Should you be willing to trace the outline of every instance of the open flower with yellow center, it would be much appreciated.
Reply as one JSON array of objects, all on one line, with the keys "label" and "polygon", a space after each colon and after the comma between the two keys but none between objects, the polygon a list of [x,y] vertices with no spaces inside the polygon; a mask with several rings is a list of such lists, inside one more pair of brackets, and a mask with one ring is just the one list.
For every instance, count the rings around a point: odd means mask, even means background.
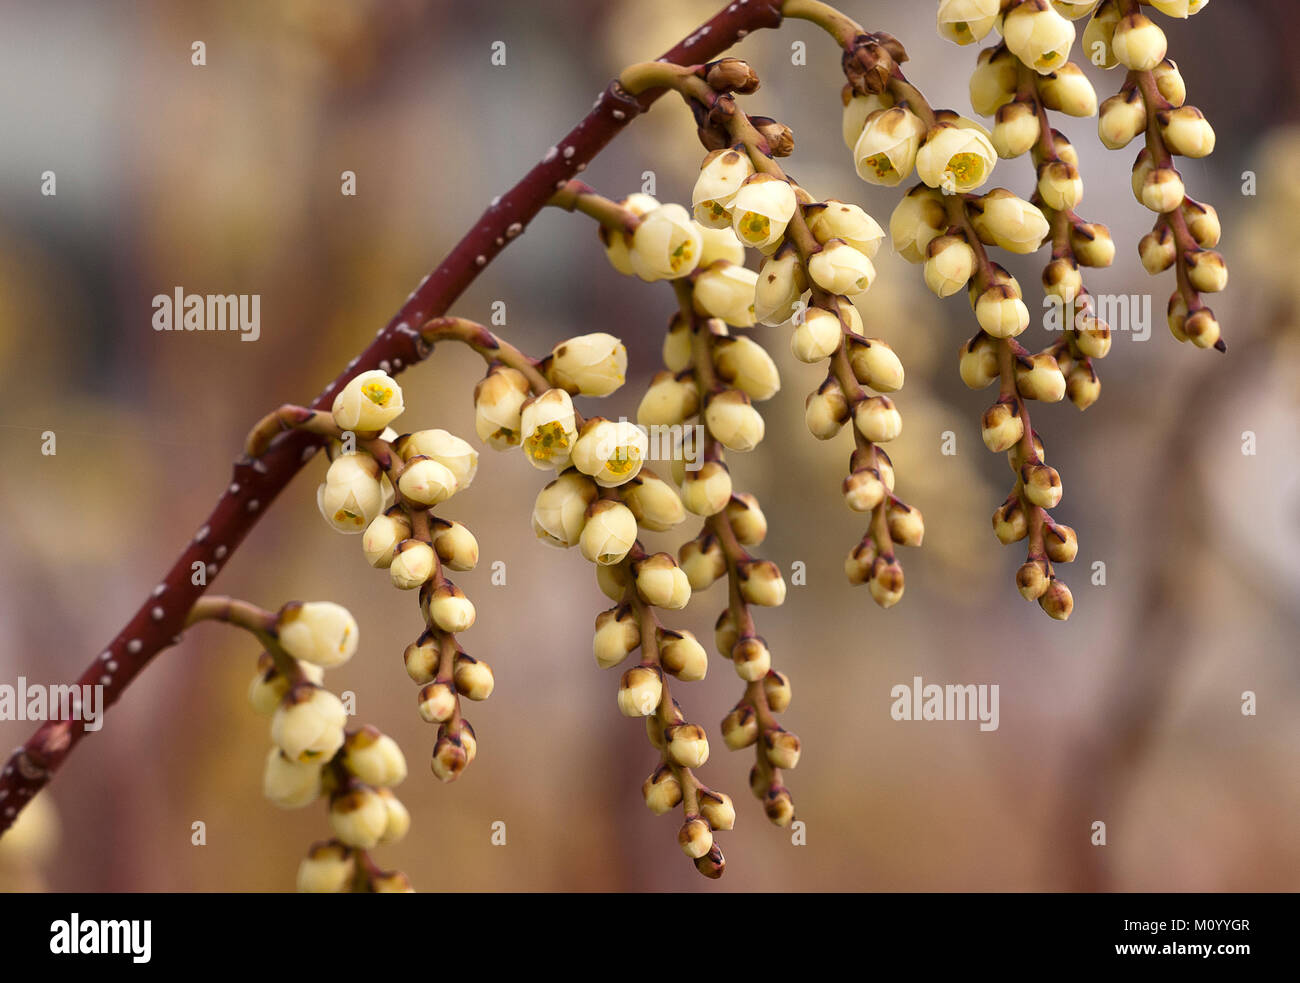
[{"label": "open flower with yellow center", "polygon": [[382,512],[385,506],[383,486],[380,479],[381,471],[378,464],[366,454],[347,454],[337,458],[329,465],[324,482],[317,489],[317,504],[322,515],[335,530],[349,534],[362,532],[370,522]]},{"label": "open flower with yellow center", "polygon": [[599,491],[593,479],[571,468],[545,486],[537,496],[532,515],[532,524],[535,534],[546,543],[562,548],[567,548],[577,544],[586,522],[586,510],[598,497]]},{"label": "open flower with yellow center", "polygon": [[741,186],[732,202],[733,229],[741,242],[750,247],[763,248],[772,245],[782,238],[789,220],[793,217],[797,203],[793,189],[788,182],[767,174],[756,174],[749,177]]},{"label": "open flower with yellow center", "polygon": [[1001,6],[1001,0],[941,0],[938,10],[938,28],[940,35],[963,46],[984,39],[993,28]]},{"label": "open flower with yellow center", "polygon": [[925,124],[907,106],[896,106],[872,114],[867,120],[853,150],[855,167],[860,177],[869,183],[890,187],[897,186],[910,174],[915,166],[921,139],[925,133]]},{"label": "open flower with yellow center", "polygon": [[344,431],[380,432],[405,409],[401,387],[385,372],[380,370],[371,370],[360,374],[349,381],[334,399],[331,412],[337,425]]},{"label": "open flower with yellow center", "polygon": [[745,180],[755,172],[748,153],[731,148],[711,152],[705,159],[693,190],[692,201],[694,216],[699,223],[707,228],[718,229],[729,227],[732,223],[731,206],[737,192]]},{"label": "open flower with yellow center", "polygon": [[640,470],[648,449],[648,440],[645,432],[627,420],[612,421],[594,417],[585,423],[575,443],[572,455],[572,463],[579,471],[590,476],[600,487],[616,487],[634,478]]},{"label": "open flower with yellow center", "polygon": [[943,121],[931,130],[916,156],[917,175],[929,186],[950,193],[968,193],[983,185],[990,176],[997,158],[997,153],[988,135],[978,124],[968,120],[958,120],[954,122]]},{"label": "open flower with yellow center", "polygon": [[1026,0],[1006,14],[1002,28],[1004,40],[1009,50],[1026,65],[1045,75],[1056,70],[1066,63],[1075,38],[1074,24],[1061,14],[1046,0]]},{"label": "open flower with yellow center", "polygon": [[520,445],[521,409],[530,392],[528,379],[519,370],[496,365],[474,389],[475,429],[480,439],[496,450],[506,450]]},{"label": "open flower with yellow center", "polygon": [[608,333],[598,332],[571,338],[559,344],[552,351],[548,375],[554,385],[571,393],[596,397],[606,396],[618,389],[625,381],[627,365],[627,351],[620,339]]},{"label": "open flower with yellow center", "polygon": [[570,395],[562,389],[551,389],[525,403],[521,413],[521,428],[523,448],[531,463],[539,469],[561,470],[568,465],[574,441],[577,435],[576,417]]},{"label": "open flower with yellow center", "polygon": [[694,283],[693,299],[700,312],[710,317],[715,317],[737,327],[751,327],[755,322],[755,293],[758,273],[726,261],[719,261],[697,274]]},{"label": "open flower with yellow center", "polygon": [[655,209],[644,216],[633,234],[629,251],[629,262],[636,275],[642,279],[651,282],[663,279],[674,279],[687,275],[697,267],[701,253],[702,239],[699,227],[680,204],[666,204]]}]

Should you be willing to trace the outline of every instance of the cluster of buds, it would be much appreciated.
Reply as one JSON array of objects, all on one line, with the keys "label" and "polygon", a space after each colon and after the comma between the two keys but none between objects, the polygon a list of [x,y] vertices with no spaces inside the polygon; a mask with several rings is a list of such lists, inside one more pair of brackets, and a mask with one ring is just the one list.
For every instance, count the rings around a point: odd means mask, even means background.
[{"label": "cluster of buds", "polygon": [[391,789],[406,777],[406,761],[397,743],[371,726],[346,731],[347,711],[338,696],[322,686],[324,670],[345,664],[355,652],[359,641],[356,622],[345,608],[330,602],[290,602],[274,615],[241,605],[247,612],[238,622],[255,633],[265,646],[250,688],[250,700],[256,710],[271,717],[271,746],[263,770],[263,793],[281,808],[302,808],[322,796],[328,797],[332,838],[314,845],[298,869],[298,889],[305,892],[400,892],[413,890],[402,872],[380,870],[368,851],[404,838],[410,826],[410,814]]},{"label": "cluster of buds", "polygon": [[[1143,13],[1137,0],[1105,0],[1096,7],[1085,35],[1098,53],[1097,63],[1109,68],[1121,65],[1128,70],[1120,91],[1100,106],[1099,129],[1102,141],[1111,149],[1121,149],[1143,133],[1146,145],[1137,156],[1132,173],[1132,191],[1139,202],[1157,215],[1153,230],[1139,242],[1140,261],[1152,276],[1175,267],[1178,284],[1167,305],[1168,323],[1174,338],[1204,348],[1225,349],[1219,323],[1200,295],[1225,290],[1229,274],[1222,255],[1213,248],[1219,244],[1221,229],[1216,210],[1189,197],[1174,157],[1203,158],[1214,152],[1216,133],[1200,109],[1186,103],[1186,86],[1176,64],[1167,57],[1167,40],[1161,28]],[[1166,15],[1184,18],[1201,10],[1208,0],[1163,0],[1149,4]]]}]

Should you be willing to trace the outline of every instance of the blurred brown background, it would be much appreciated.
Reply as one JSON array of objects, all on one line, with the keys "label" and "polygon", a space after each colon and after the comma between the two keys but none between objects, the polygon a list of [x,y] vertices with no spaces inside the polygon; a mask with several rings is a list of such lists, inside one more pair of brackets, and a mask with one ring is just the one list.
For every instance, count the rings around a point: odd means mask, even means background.
[{"label": "blurred brown background", "polygon": [[[295,481],[213,586],[272,608],[291,598],[340,600],[360,618],[363,651],[329,685],[357,692],[359,716],[399,738],[412,768],[400,794],[415,816],[411,835],[376,855],[425,890],[1025,890],[1293,890],[1300,886],[1300,675],[1295,662],[1300,478],[1295,449],[1300,161],[1292,4],[1217,2],[1187,23],[1163,22],[1191,94],[1218,129],[1217,154],[1183,167],[1190,194],[1219,207],[1233,283],[1215,305],[1230,347],[1226,357],[1174,343],[1161,316],[1173,277],[1147,278],[1135,250],[1151,219],[1127,189],[1133,149],[1106,153],[1090,120],[1058,122],[1079,149],[1087,190],[1081,214],[1110,226],[1120,251],[1114,268],[1087,274],[1093,292],[1153,295],[1151,339],[1116,336],[1098,404],[1082,416],[1067,402],[1034,416],[1068,491],[1058,516],[1080,532],[1080,560],[1061,572],[1077,598],[1072,621],[1056,625],[1014,592],[1022,549],[999,547],[988,526],[1011,476],[978,439],[985,398],[957,380],[955,350],[974,328],[963,300],[935,301],[914,269],[885,249],[865,309],[870,333],[890,340],[907,364],[903,436],[892,446],[900,494],[926,514],[926,547],[906,554],[907,598],[887,613],[844,582],[841,559],[863,531],[837,493],[850,445],[822,446],[804,432],[801,401],[821,376],[790,358],[784,329],[757,329],[784,371],[763,447],[735,463],[737,485],[759,494],[773,528],[762,555],[809,570],[781,610],[759,612],[760,627],[796,692],[784,722],[804,739],[804,760],[789,778],[808,845],[769,825],[745,787],[750,753],[727,753],[715,729],[742,686],[716,658],[707,681],[674,687],[689,716],[711,727],[715,750],[701,777],[736,798],[738,827],[720,840],[730,865],[721,883],[702,880],[674,845],[677,820],[648,813],[639,788],[656,755],[615,706],[616,674],[594,667],[589,633],[604,602],[582,557],[542,547],[528,527],[538,476],[521,458],[484,451],[477,483],[445,509],[479,536],[481,566],[457,578],[479,607],[464,644],[497,671],[493,699],[468,711],[480,737],[479,759],[455,785],[439,785],[424,764],[434,735],[419,718],[399,654],[420,625],[414,602],[365,565],[357,541],[329,532],[313,505],[320,461]],[[412,0],[251,0],[213,4],[27,2],[0,3],[0,366],[3,373],[0,681],[60,682],[79,674],[201,523],[252,420],[281,401],[307,401],[376,331],[489,201],[545,152],[625,63],[654,57],[718,8],[720,0],[480,2]],[[24,844],[0,845],[0,886],[87,890],[290,890],[300,855],[328,830],[323,806],[282,813],[259,795],[268,724],[245,701],[257,651],[237,632],[206,626],[160,657],[60,772]],[[486,321],[493,300],[506,301],[509,338],[535,354],[572,334],[611,329],[629,343],[632,377],[600,410],[631,415],[657,360],[672,293],[610,270],[586,218],[545,213],[451,311]],[[792,125],[798,145],[789,170],[815,194],[860,202],[884,224],[897,194],[858,182],[840,138],[838,53],[812,26],[795,22],[742,43],[766,84],[747,106]],[[623,196],[653,169],[662,201],[687,199],[701,152],[682,106],[664,98],[583,175],[605,193]],[[935,104],[970,114],[965,82],[977,53],[939,40],[930,3],[845,0],[845,11],[908,44],[911,74]],[[398,424],[473,434],[470,391],[482,365],[467,351],[442,351],[402,380],[410,409]],[[151,331],[150,297],[174,290],[262,295],[262,339]],[[892,721],[889,688],[917,675],[936,683],[998,683],[1002,726]],[[707,638],[724,598],[716,586],[677,621]],[[1027,196],[1033,177],[1026,161],[1000,164],[993,181]],[[1038,259],[1010,264],[1036,305]],[[32,725],[0,721],[0,746],[20,744]],[[1089,68],[1103,99],[1121,79]],[[1109,846],[1089,845],[1092,821],[1106,821]],[[357,197],[339,195],[341,171],[358,174]],[[57,172],[57,197],[38,193],[42,171]],[[1259,715],[1241,715],[1243,691],[1258,693]],[[39,454],[45,429],[57,432],[57,456]],[[206,42],[207,66],[190,66],[193,41]],[[207,823],[207,846],[190,845],[193,821]],[[507,561],[507,586],[489,583],[496,559]],[[1243,196],[1243,171],[1257,174],[1259,196]],[[506,42],[507,65],[490,64],[492,42]],[[489,843],[495,821],[507,823],[507,846]],[[1090,586],[1093,562],[1106,563],[1106,586]],[[807,66],[791,64],[794,41],[807,43]],[[1240,453],[1245,430],[1257,434],[1258,455]],[[946,430],[957,434],[957,455],[939,454]]]}]

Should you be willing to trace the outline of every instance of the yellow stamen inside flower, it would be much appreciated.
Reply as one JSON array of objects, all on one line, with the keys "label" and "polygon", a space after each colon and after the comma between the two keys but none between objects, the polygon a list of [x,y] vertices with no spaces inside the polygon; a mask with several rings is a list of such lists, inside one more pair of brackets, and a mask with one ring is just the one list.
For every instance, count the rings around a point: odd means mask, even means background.
[{"label": "yellow stamen inside flower", "polygon": [[742,238],[748,241],[760,241],[767,238],[770,232],[770,221],[767,216],[752,212],[745,212],[739,224],[739,230]]},{"label": "yellow stamen inside flower", "polygon": [[569,448],[568,434],[559,420],[539,425],[525,441],[526,451],[530,456],[539,460],[549,460]]},{"label": "yellow stamen inside flower", "polygon": [[1050,51],[1045,53],[1035,60],[1035,67],[1039,69],[1048,69],[1055,68],[1060,62],[1060,51]]},{"label": "yellow stamen inside flower", "polygon": [[513,429],[502,427],[493,432],[492,437],[493,440],[501,440],[512,445],[519,443],[519,435]]},{"label": "yellow stamen inside flower", "polygon": [[868,158],[865,163],[874,170],[878,178],[885,178],[895,173],[894,165],[887,155],[883,152],[874,155]]},{"label": "yellow stamen inside flower", "polygon": [[378,382],[370,382],[362,386],[362,391],[365,396],[374,403],[379,406],[385,406],[391,398],[393,394],[393,390],[388,386]]},{"label": "yellow stamen inside flower", "polygon": [[694,241],[688,238],[684,240],[674,249],[670,255],[670,263],[671,269],[675,272],[682,268],[683,265],[692,262],[694,255]]},{"label": "yellow stamen inside flower", "polygon": [[363,521],[361,516],[345,508],[340,508],[335,515],[335,521],[339,523],[349,523],[355,525],[362,525]]},{"label": "yellow stamen inside flower", "polygon": [[712,200],[706,203],[709,213],[714,220],[721,220],[727,214],[726,209],[715,200]]},{"label": "yellow stamen inside flower", "polygon": [[967,152],[955,154],[949,161],[946,170],[959,184],[968,185],[973,182],[978,183],[984,176],[984,161],[978,154]]},{"label": "yellow stamen inside flower", "polygon": [[639,451],[634,447],[622,447],[617,450],[614,456],[606,460],[605,467],[614,476],[619,477],[629,474],[640,460]]}]

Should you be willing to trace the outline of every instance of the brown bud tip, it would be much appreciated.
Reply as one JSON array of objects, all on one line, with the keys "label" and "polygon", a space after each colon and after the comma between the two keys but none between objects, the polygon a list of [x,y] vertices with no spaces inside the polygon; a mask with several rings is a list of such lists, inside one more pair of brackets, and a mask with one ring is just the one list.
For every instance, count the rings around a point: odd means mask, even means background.
[{"label": "brown bud tip", "polygon": [[694,860],[695,867],[703,875],[711,879],[719,879],[725,871],[725,859],[718,846],[714,844],[707,854]]},{"label": "brown bud tip", "polygon": [[726,57],[705,65],[704,77],[708,84],[717,91],[748,94],[758,90],[760,82],[758,76],[747,62],[733,57]]},{"label": "brown bud tip", "polygon": [[794,139],[792,131],[789,127],[773,119],[767,117],[751,116],[751,122],[767,142],[770,153],[775,157],[788,157],[794,152]]}]

